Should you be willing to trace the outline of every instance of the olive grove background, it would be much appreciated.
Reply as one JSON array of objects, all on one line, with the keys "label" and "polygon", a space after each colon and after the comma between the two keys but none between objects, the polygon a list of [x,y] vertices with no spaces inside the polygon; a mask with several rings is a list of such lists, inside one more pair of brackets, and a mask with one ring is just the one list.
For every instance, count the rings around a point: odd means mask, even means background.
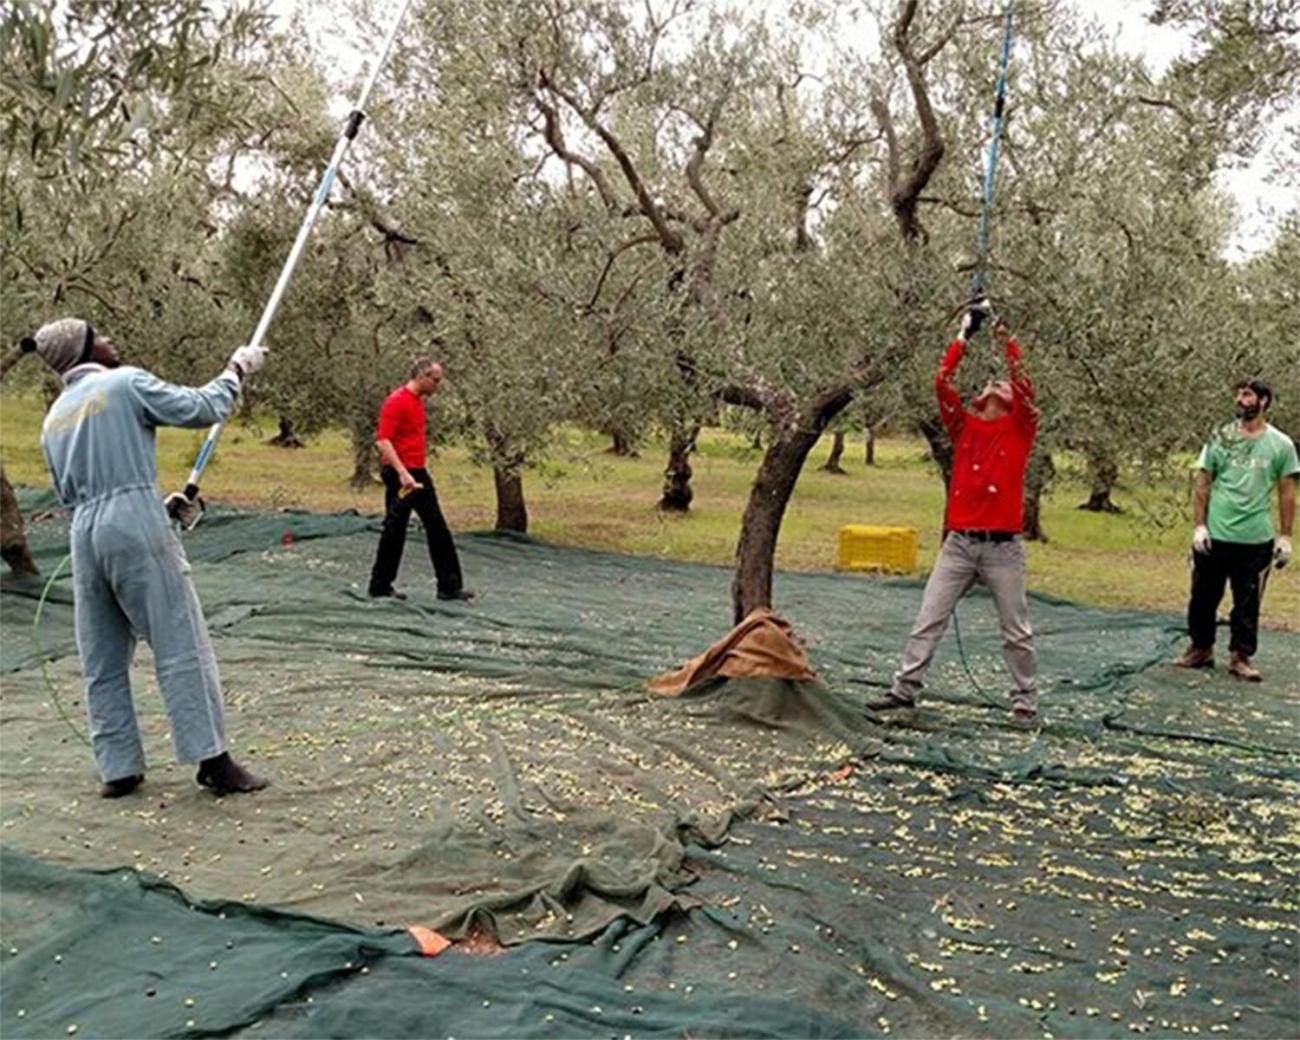
[{"label": "olive grove background", "polygon": [[[825,430],[881,425],[923,433],[943,474],[948,453],[931,395],[934,366],[970,286],[1003,6],[999,3],[805,0],[767,7],[703,0],[416,0],[350,157],[267,340],[274,354],[243,405],[278,417],[280,446],[337,425],[352,431],[354,482],[371,480],[374,412],[415,353],[437,353],[450,375],[439,423],[470,443],[495,476],[498,527],[527,529],[526,479],[566,423],[604,431],[613,452],[639,451],[651,433],[667,435],[663,485],[645,492],[666,511],[692,507],[691,450],[702,426],[728,423],[751,431],[765,448],[737,539],[735,614],[771,601],[772,560],[785,509],[812,447]],[[1159,484],[1226,414],[1228,386],[1256,374],[1278,389],[1274,424],[1300,433],[1300,212],[1279,212],[1268,247],[1241,261],[1225,259],[1238,217],[1214,173],[1254,157],[1277,113],[1295,108],[1300,77],[1300,2],[1165,0],[1146,4],[1149,19],[1193,32],[1196,46],[1157,77],[1064,1],[1016,2],[1016,34],[993,215],[987,286],[1024,341],[1045,416],[1027,495],[1030,536],[1055,452],[1086,458],[1099,510],[1121,474]],[[320,41],[323,4],[312,4],[312,24],[287,21],[261,3],[20,2],[8,5],[0,32],[1,332],[10,343],[48,319],[73,312],[110,331],[132,361],[176,381],[204,381],[253,327],[318,180],[356,85]],[[359,26],[356,48],[368,54],[397,5],[339,4],[336,25]],[[983,338],[962,373],[971,386],[997,371],[1000,361]],[[21,530],[9,516],[5,559],[21,568]],[[9,381],[41,381],[36,363],[14,366]],[[1299,140],[1275,174],[1294,179]]]}]

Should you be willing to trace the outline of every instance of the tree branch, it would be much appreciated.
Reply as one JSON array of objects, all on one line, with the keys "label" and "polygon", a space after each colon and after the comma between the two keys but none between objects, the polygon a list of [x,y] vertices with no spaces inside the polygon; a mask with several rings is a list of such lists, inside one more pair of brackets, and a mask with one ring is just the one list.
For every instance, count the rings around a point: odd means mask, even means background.
[{"label": "tree branch", "polygon": [[716,394],[717,398],[725,403],[752,409],[757,411],[766,412],[769,407],[769,397],[757,389],[743,384],[735,383],[727,383],[718,388]]},{"label": "tree branch", "polygon": [[605,175],[594,162],[568,148],[563,135],[558,110],[545,100],[540,93],[534,93],[534,100],[543,116],[545,128],[545,137],[552,150],[562,161],[580,168],[585,172],[596,188],[607,210],[615,213],[618,208],[618,200]]},{"label": "tree branch", "polygon": [[591,312],[600,296],[607,277],[618,257],[629,250],[639,245],[657,243],[659,239],[656,233],[646,233],[635,237],[620,244],[610,251],[606,261],[589,300],[582,308],[587,312]]},{"label": "tree branch", "polygon": [[883,98],[876,96],[868,102],[877,120],[886,144],[887,163],[886,164],[887,188],[891,197],[896,193],[900,175],[900,159],[897,137],[891,114],[887,104]]},{"label": "tree branch", "polygon": [[592,113],[583,107],[573,95],[555,84],[544,69],[539,72],[541,85],[563,100],[605,144],[618,163],[626,181],[636,197],[641,211],[651,222],[659,238],[662,248],[671,255],[679,255],[684,249],[684,243],[681,237],[668,223],[662,209],[656,202],[643,181],[629,155],[617,137]]},{"label": "tree branch", "polygon": [[[911,28],[918,5],[918,0],[905,0],[893,33],[894,45],[902,60],[922,131],[922,144],[904,181],[895,185],[890,201],[905,240],[912,242],[924,239],[925,233],[917,218],[918,199],[943,158],[945,147],[931,102],[924,76],[924,65],[934,54],[924,60],[914,52],[910,34]],[[939,44],[939,48],[948,41],[944,37]]]}]

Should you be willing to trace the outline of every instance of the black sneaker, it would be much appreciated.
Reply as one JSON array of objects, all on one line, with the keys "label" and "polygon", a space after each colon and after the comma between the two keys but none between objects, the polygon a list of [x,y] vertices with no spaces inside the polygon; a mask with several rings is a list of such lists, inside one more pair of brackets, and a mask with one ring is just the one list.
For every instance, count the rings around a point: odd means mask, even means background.
[{"label": "black sneaker", "polygon": [[436,597],[438,600],[447,601],[469,601],[475,599],[475,592],[463,588],[452,592],[437,591]]},{"label": "black sneaker", "polygon": [[109,799],[121,797],[131,793],[143,782],[144,777],[141,773],[103,782],[101,789],[101,797]]},{"label": "black sneaker", "polygon": [[883,697],[866,702],[865,709],[870,712],[882,712],[898,710],[908,710],[916,708],[916,702],[911,699],[897,697],[891,692]]},{"label": "black sneaker", "polygon": [[385,590],[379,590],[371,589],[367,592],[370,598],[392,598],[398,600],[406,600],[406,594],[391,587]]}]

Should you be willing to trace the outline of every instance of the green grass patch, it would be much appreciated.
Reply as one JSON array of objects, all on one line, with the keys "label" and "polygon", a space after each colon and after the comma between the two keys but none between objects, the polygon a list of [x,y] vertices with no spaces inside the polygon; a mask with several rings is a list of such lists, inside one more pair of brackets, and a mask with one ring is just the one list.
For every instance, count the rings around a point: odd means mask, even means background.
[{"label": "green grass patch", "polygon": [[[741,518],[761,454],[742,437],[719,430],[705,430],[693,460],[695,500],[689,516],[663,515],[656,508],[667,448],[656,440],[645,445],[636,459],[606,454],[607,439],[583,430],[564,429],[547,460],[524,475],[532,534],[556,543],[727,565],[732,561]],[[1157,529],[1137,506],[1187,501],[1183,488],[1120,488],[1115,499],[1130,510],[1120,517],[1077,510],[1086,492],[1069,457],[1058,461],[1061,472],[1045,499],[1043,521],[1050,542],[1028,545],[1030,585],[1033,590],[1090,603],[1182,612],[1186,604],[1188,521]],[[782,530],[776,565],[783,570],[828,570],[834,567],[836,531],[846,523],[899,524],[919,530],[921,570],[928,570],[938,546],[943,507],[943,487],[918,438],[883,438],[877,443],[877,466],[866,467],[860,441],[845,452],[843,477],[818,470],[829,449],[829,439],[814,452],[794,494]],[[210,500],[258,508],[354,509],[377,514],[383,507],[379,485],[359,491],[348,486],[352,454],[346,433],[330,430],[296,451],[266,445],[275,425],[235,423],[228,428],[204,478],[204,493]],[[496,519],[492,473],[472,461],[467,447],[443,447],[431,464],[443,505],[454,530],[490,528]],[[0,456],[13,483],[46,486],[49,482],[38,442],[43,405],[36,396],[0,395]],[[164,429],[158,437],[159,480],[163,491],[181,488],[206,431]],[[1267,625],[1300,629],[1300,566],[1274,575],[1262,610]]]}]

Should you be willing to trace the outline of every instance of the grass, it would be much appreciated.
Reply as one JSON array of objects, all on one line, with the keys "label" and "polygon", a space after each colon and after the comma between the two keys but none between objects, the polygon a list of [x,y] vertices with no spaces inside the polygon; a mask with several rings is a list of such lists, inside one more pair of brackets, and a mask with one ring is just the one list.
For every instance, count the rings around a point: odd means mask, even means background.
[{"label": "grass", "polygon": [[[560,433],[549,460],[524,475],[531,533],[550,542],[719,564],[731,563],[742,514],[761,453],[739,437],[720,431],[705,431],[693,462],[695,501],[689,516],[661,515],[655,508],[665,455],[663,443],[646,444],[639,458],[616,458],[605,453],[605,438],[568,428]],[[1050,542],[1029,544],[1029,583],[1032,590],[1087,603],[1182,612],[1186,603],[1188,522],[1159,529],[1132,510],[1120,517],[1076,510],[1086,491],[1066,459],[1057,461],[1062,472],[1044,501],[1043,523]],[[901,524],[920,531],[920,569],[927,572],[938,547],[944,491],[919,439],[891,438],[878,442],[876,467],[865,467],[859,442],[845,456],[846,477],[818,471],[828,447],[817,448],[799,483],[783,525],[776,563],[781,570],[830,570],[834,567],[836,532],[845,523]],[[234,424],[228,428],[203,480],[208,500],[259,508],[300,507],[324,512],[351,508],[376,514],[383,508],[379,485],[359,492],[347,485],[352,455],[344,432],[329,431],[298,451],[265,446],[275,427]],[[443,507],[454,530],[490,529],[496,517],[491,471],[472,463],[468,449],[453,445],[441,449],[432,466]],[[43,405],[36,395],[0,395],[0,455],[12,483],[42,486],[49,484],[38,442]],[[181,488],[206,431],[159,430],[159,480],[164,491]],[[1299,566],[1274,575],[1262,609],[1268,626],[1300,630]],[[1186,499],[1179,489],[1126,489],[1116,495],[1120,505]]]}]

